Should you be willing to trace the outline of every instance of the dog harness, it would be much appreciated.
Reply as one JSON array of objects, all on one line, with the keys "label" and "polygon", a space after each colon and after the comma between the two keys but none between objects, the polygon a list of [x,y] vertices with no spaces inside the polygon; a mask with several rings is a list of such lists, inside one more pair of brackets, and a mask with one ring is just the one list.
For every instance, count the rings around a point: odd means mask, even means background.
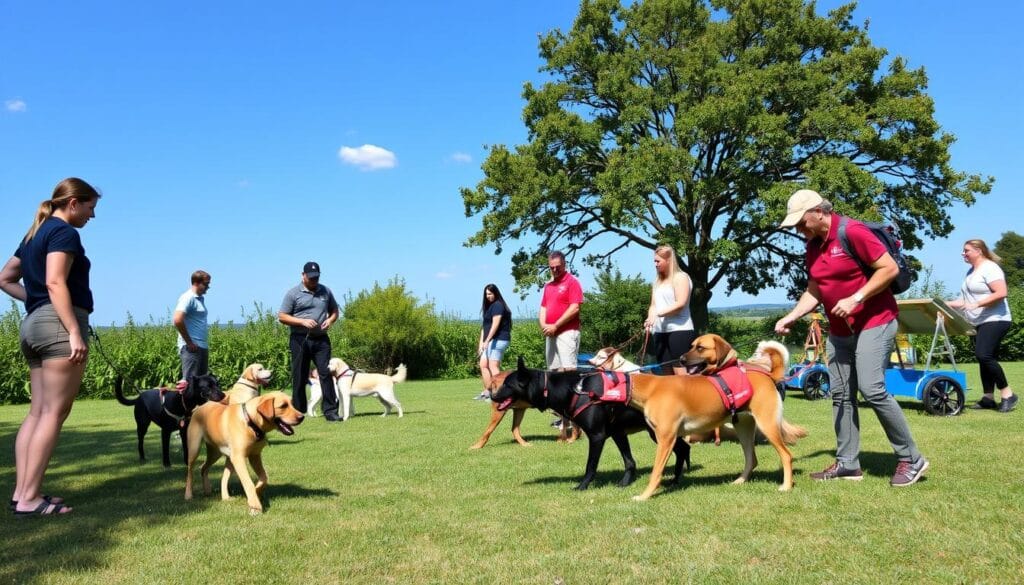
[{"label": "dog harness", "polygon": [[[583,390],[583,384],[587,376],[581,378],[574,390],[574,395],[570,404],[570,410],[572,418],[577,416],[588,408],[598,403],[613,403],[628,404],[631,398],[631,378],[626,372],[600,370],[598,373],[588,375],[600,375],[603,384],[601,393]],[[581,397],[588,399],[579,405]]]},{"label": "dog harness", "polygon": [[245,402],[241,406],[242,418],[247,425],[254,433],[257,441],[264,439],[266,434],[260,427],[255,424],[247,411]]},{"label": "dog harness", "polygon": [[[184,428],[191,414],[185,402],[183,390],[184,386],[179,390],[171,390],[167,388],[159,388],[160,403],[163,411],[166,415],[178,422],[180,428]],[[183,413],[180,415],[168,409],[174,405],[166,401],[166,394],[173,392],[182,400],[180,400]]]},{"label": "dog harness", "polygon": [[707,375],[709,380],[718,392],[725,406],[730,412],[734,425],[737,421],[737,411],[745,408],[752,397],[753,387],[748,376],[748,372],[755,373],[771,377],[770,373],[760,367],[751,365],[735,360],[730,360],[714,373]]}]

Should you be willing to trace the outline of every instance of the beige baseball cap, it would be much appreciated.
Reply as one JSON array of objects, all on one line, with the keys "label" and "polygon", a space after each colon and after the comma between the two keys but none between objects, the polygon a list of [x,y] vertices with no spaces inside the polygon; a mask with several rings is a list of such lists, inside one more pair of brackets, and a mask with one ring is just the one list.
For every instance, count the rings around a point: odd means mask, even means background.
[{"label": "beige baseball cap", "polygon": [[795,192],[790,198],[787,205],[787,213],[780,226],[784,228],[795,226],[802,218],[804,213],[821,205],[824,200],[818,192],[807,189],[802,189]]}]

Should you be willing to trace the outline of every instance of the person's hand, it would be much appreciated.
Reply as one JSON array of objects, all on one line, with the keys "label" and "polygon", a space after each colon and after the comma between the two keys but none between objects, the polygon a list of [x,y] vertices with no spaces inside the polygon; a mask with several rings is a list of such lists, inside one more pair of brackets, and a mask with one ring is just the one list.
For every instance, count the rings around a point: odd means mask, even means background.
[{"label": "person's hand", "polygon": [[839,300],[830,312],[834,315],[848,320],[852,315],[860,304],[852,296]]},{"label": "person's hand", "polygon": [[554,324],[545,324],[542,328],[542,333],[547,337],[551,337],[556,335],[557,329]]},{"label": "person's hand", "polygon": [[199,348],[198,345],[193,342],[188,342],[185,347],[188,352],[193,353],[197,352]]},{"label": "person's hand", "polygon": [[327,320],[320,325],[320,328],[325,331],[329,329],[331,325],[332,324],[330,320]]},{"label": "person's hand", "polygon": [[781,335],[785,335],[790,333],[790,327],[796,320],[788,315],[779,319],[776,323],[774,327],[775,333]]},{"label": "person's hand", "polygon": [[72,364],[80,364],[86,362],[88,355],[88,347],[83,338],[80,332],[69,333],[69,342],[71,349],[71,354],[68,359]]},{"label": "person's hand", "polygon": [[655,320],[651,318],[647,318],[644,322],[643,325],[644,329],[649,331],[653,329],[655,322]]},{"label": "person's hand", "polygon": [[316,329],[319,325],[316,320],[312,319],[301,319],[300,322],[302,326],[306,328],[311,330]]}]

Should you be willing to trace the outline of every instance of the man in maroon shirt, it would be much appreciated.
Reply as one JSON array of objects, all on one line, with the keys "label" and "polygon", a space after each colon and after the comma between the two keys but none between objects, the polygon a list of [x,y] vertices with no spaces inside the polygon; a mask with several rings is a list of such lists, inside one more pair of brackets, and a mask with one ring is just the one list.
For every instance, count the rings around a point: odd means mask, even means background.
[{"label": "man in maroon shirt", "polygon": [[898,458],[896,470],[890,482],[893,487],[908,486],[918,481],[930,464],[918,450],[900,406],[885,388],[884,371],[894,343],[898,307],[889,286],[898,273],[898,267],[885,247],[864,224],[847,218],[846,232],[852,252],[872,269],[870,277],[862,271],[855,258],[848,256],[838,238],[838,230],[842,217],[832,212],[832,204],[814,191],[803,189],[792,194],[781,228],[793,227],[807,239],[806,263],[808,275],[808,287],[792,310],[775,324],[775,332],[786,335],[794,322],[823,304],[829,321],[828,357],[834,426],[837,438],[836,461],[824,471],[810,474],[814,480],[861,480],[863,476],[859,463],[860,443],[860,425],[856,394],[874,410]]}]

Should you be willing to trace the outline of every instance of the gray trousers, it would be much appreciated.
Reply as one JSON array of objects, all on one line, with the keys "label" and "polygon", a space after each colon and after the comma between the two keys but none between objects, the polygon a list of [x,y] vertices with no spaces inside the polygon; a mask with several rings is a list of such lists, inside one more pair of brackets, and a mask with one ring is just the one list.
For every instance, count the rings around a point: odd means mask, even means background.
[{"label": "gray trousers", "polygon": [[188,380],[192,377],[209,373],[208,363],[209,349],[199,347],[196,352],[189,352],[187,347],[182,346],[179,351],[182,367],[182,380]]},{"label": "gray trousers", "polygon": [[852,469],[860,467],[859,454],[861,450],[857,393],[859,389],[862,400],[873,409],[899,461],[916,461],[920,454],[913,439],[906,419],[901,408],[893,396],[885,390],[884,371],[893,347],[897,326],[896,320],[887,324],[871,328],[849,336],[829,335],[827,344],[831,394],[833,402],[833,420],[837,441],[836,458],[844,467]]}]

